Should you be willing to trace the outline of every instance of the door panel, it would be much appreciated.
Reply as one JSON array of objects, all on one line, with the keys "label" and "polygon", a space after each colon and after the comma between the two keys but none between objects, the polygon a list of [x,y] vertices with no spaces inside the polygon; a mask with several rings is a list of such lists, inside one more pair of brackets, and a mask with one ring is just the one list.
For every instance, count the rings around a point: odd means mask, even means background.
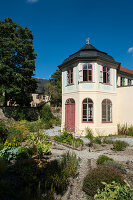
[{"label": "door panel", "polygon": [[75,132],[75,103],[68,103],[70,104],[65,104],[65,127],[67,131]]}]

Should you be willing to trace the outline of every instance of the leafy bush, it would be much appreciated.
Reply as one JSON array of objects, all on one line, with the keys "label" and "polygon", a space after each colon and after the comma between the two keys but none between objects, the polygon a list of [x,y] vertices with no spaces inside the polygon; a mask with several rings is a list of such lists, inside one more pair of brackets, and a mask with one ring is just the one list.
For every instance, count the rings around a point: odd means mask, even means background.
[{"label": "leafy bush", "polygon": [[4,144],[5,146],[12,147],[20,146],[22,142],[26,139],[28,133],[28,129],[20,122],[16,122],[18,123],[10,123],[10,126],[9,124],[7,129],[8,131],[8,136]]},{"label": "leafy bush", "polygon": [[22,125],[23,123],[25,127],[31,132],[36,132],[41,129],[44,129],[45,128],[45,124],[43,120],[44,119],[42,119],[32,122],[30,122],[25,120],[21,121]]},{"label": "leafy bush", "polygon": [[73,154],[69,153],[69,152],[55,160],[48,164],[46,173],[48,178],[48,182],[46,184],[49,189],[50,189],[51,185],[52,182],[54,187],[57,193],[60,193],[64,191],[67,187],[69,183],[69,179],[68,178],[72,176],[73,177],[75,176],[77,169],[78,165],[78,161],[75,154],[72,153]]},{"label": "leafy bush", "polygon": [[113,161],[113,159],[108,157],[109,156],[104,155],[100,155],[102,156],[99,156],[97,160],[97,164],[103,164],[105,162],[109,161]]},{"label": "leafy bush", "polygon": [[52,114],[50,106],[46,104],[44,104],[41,108],[39,112],[40,113],[40,117],[45,121],[43,122],[47,122],[51,120],[50,119],[54,118],[53,114]]},{"label": "leafy bush", "polygon": [[128,129],[128,136],[133,136],[133,126],[130,126]]},{"label": "leafy bush", "polygon": [[54,140],[58,142],[65,143],[73,146],[74,147],[78,147],[83,145],[83,141],[79,138],[75,138],[72,134],[73,133],[67,133],[69,132],[65,131],[64,132],[59,135],[60,136],[55,136]]},{"label": "leafy bush", "polygon": [[106,138],[104,138],[103,141],[104,144],[113,144],[114,141],[110,140]]},{"label": "leafy bush", "polygon": [[133,127],[132,124],[129,128],[127,125],[127,124],[122,125],[118,124],[118,135],[124,135],[133,136]]},{"label": "leafy bush", "polygon": [[17,121],[20,120],[34,121],[38,120],[38,113],[36,112],[32,112],[31,110],[31,112],[26,108],[24,108],[20,107],[22,108],[17,107],[13,109],[11,113],[11,117]]},{"label": "leafy bush", "polygon": [[5,123],[1,121],[0,124],[0,143],[3,142],[1,143],[5,142],[6,139],[8,134],[7,128]]},{"label": "leafy bush", "polygon": [[118,140],[114,142],[113,143],[113,150],[116,151],[121,151],[125,150],[126,147],[130,145],[129,144],[123,141]]},{"label": "leafy bush", "polygon": [[128,129],[127,124],[122,125],[118,124],[117,128],[118,126],[118,135],[128,135]]},{"label": "leafy bush", "polygon": [[[66,154],[62,156],[55,160],[46,162],[43,158],[41,163],[36,159],[31,158],[33,159],[18,160],[15,164],[10,166],[10,170],[8,172],[8,178],[6,174],[6,176],[9,182],[11,179],[12,190],[15,197],[13,199],[10,189],[8,195],[6,195],[6,191],[8,190],[8,186],[7,185],[7,189],[5,185],[1,185],[0,192],[3,192],[3,200],[4,198],[4,193],[7,199],[15,200],[22,199],[25,197],[25,199],[38,200],[44,199],[47,200],[54,200],[54,193],[60,193],[64,192],[67,187],[69,183],[69,179],[70,177],[74,177],[76,173],[78,165],[78,161],[75,154],[71,153],[66,153]],[[14,177],[13,179],[11,178]]]},{"label": "leafy bush", "polygon": [[98,144],[102,144],[102,141],[100,137],[95,137],[92,141],[93,143]]},{"label": "leafy bush", "polygon": [[0,178],[7,170],[7,164],[4,160],[0,159]]},{"label": "leafy bush", "polygon": [[133,190],[127,182],[125,180],[125,184],[121,186],[120,184],[115,182],[114,180],[112,183],[108,184],[104,182],[102,184],[104,185],[104,189],[100,190],[98,190],[96,195],[94,197],[95,200],[99,200],[103,199],[112,200],[116,199],[117,200],[133,200]]},{"label": "leafy bush", "polygon": [[91,129],[87,127],[86,130],[86,136],[85,137],[91,140],[95,139],[94,138],[93,133]]},{"label": "leafy bush", "polygon": [[92,197],[96,194],[98,187],[100,190],[104,188],[103,184],[100,182],[104,182],[111,183],[113,181],[114,181],[121,184],[122,186],[124,183],[124,181],[122,176],[119,170],[112,168],[106,167],[101,165],[96,168],[91,170],[85,178],[83,182],[83,189],[86,194]]},{"label": "leafy bush", "polygon": [[45,129],[49,129],[53,127],[52,121],[51,120],[46,123],[45,124]]},{"label": "leafy bush", "polygon": [[4,147],[0,152],[0,157],[3,159],[8,161],[16,159],[16,160],[19,159],[25,159],[30,157],[30,152],[28,148],[22,147],[15,147],[7,148],[9,147]]},{"label": "leafy bush", "polygon": [[30,133],[27,137],[27,139],[26,144],[29,145],[30,145],[31,150],[33,154],[40,158],[41,157],[44,155],[49,154],[51,151],[50,147],[52,143],[51,142],[50,137],[44,133],[43,133],[39,131],[35,133]]},{"label": "leafy bush", "polygon": [[1,151],[4,147],[3,143],[0,143],[0,149]]},{"label": "leafy bush", "polygon": [[108,167],[115,168],[119,170],[123,173],[127,172],[126,171],[126,170],[125,166],[120,163],[113,160],[108,160],[104,162],[103,165]]}]

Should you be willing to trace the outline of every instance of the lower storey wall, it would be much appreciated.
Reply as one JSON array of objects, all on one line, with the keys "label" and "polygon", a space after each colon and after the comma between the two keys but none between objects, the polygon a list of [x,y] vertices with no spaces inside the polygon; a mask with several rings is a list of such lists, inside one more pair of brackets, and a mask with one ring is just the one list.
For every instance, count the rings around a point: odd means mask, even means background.
[{"label": "lower storey wall", "polygon": [[[116,109],[116,103],[117,97],[115,93],[109,94],[111,93],[91,92],[79,92],[77,93],[65,94],[63,95],[62,104],[62,131],[64,127],[65,129],[65,103],[67,99],[72,98],[75,100],[75,135],[81,136],[85,136],[86,134],[86,127],[91,128],[93,132],[94,136],[103,136],[113,134],[117,134],[117,128]],[[91,98],[93,102],[93,123],[90,123],[82,122],[82,101],[86,98]],[[103,99],[110,99],[112,103],[112,122],[108,123],[102,123],[102,106],[101,106]]]}]

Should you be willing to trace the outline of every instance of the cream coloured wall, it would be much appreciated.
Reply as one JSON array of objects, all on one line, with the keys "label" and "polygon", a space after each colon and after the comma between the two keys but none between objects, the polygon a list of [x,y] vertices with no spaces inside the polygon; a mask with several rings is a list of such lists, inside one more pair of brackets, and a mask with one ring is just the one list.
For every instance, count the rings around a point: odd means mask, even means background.
[{"label": "cream coloured wall", "polygon": [[[97,92],[89,92],[89,94],[86,90],[86,92],[81,92],[74,94],[76,93],[67,94],[63,96],[63,100],[62,105],[63,105],[62,109],[62,130],[65,126],[65,114],[64,116],[65,110],[65,103],[68,98],[73,98],[75,101],[75,133],[76,135],[85,136],[86,132],[85,130],[87,126],[93,130],[94,136],[99,136],[104,135],[115,134],[117,133],[117,129],[116,110],[116,94],[112,94]],[[86,98],[90,98],[93,100],[94,106],[93,108],[94,112],[94,122],[92,123],[83,123],[82,120],[82,100]],[[101,104],[103,100],[104,99],[110,99],[112,102],[112,123],[102,123],[102,109]]]},{"label": "cream coloured wall", "polygon": [[[111,68],[110,73],[110,83],[109,85],[101,83],[100,80],[100,72],[102,65],[97,63],[92,62],[93,68],[93,82],[91,83],[84,83],[80,81],[80,73],[81,65],[84,63],[80,63],[74,66],[73,70],[74,80],[74,85],[68,86],[67,85],[67,69],[63,69],[62,76],[62,129],[65,128],[65,103],[68,98],[73,98],[75,101],[75,134],[85,136],[86,132],[85,130],[87,126],[88,127],[92,129],[95,136],[102,135],[116,134],[117,132],[116,106],[117,97],[116,90],[116,82],[117,72],[115,68]],[[82,120],[82,100],[86,98],[90,98],[93,100],[94,106],[93,111],[94,109],[94,122],[92,123],[83,123]],[[113,119],[111,123],[102,123],[102,115],[101,104],[103,100],[104,99],[110,99],[112,102],[112,117]]]},{"label": "cream coloured wall", "polygon": [[133,86],[129,86],[125,87],[121,87],[117,88],[117,123],[124,124],[125,124],[130,125],[128,126],[133,125]]}]

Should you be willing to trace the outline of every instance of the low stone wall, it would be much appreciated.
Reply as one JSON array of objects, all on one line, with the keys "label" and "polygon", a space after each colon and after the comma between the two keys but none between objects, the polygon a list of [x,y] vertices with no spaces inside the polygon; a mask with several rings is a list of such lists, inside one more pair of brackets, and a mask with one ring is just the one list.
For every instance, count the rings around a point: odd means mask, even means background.
[{"label": "low stone wall", "polygon": [[[13,118],[13,114],[18,108],[18,110],[21,109],[20,107],[14,106],[10,106],[6,107],[0,106],[0,120],[5,120],[9,118]],[[39,114],[38,107],[22,107],[23,110],[25,110],[27,114],[30,117],[28,118],[32,117],[31,118],[35,116],[36,120],[40,118]],[[61,108],[56,108],[52,107],[51,110],[54,116],[59,118],[61,121],[62,112]]]},{"label": "low stone wall", "polygon": [[[18,110],[20,110],[22,109],[19,107],[15,107],[17,106],[12,107],[8,106],[9,107],[0,107],[0,120],[4,120],[8,118],[12,118],[13,117],[13,113]],[[23,107],[22,110],[24,110],[26,111],[27,115],[27,117],[32,118],[34,116],[36,117],[34,118],[39,118],[39,115],[38,108],[34,107]]]}]

